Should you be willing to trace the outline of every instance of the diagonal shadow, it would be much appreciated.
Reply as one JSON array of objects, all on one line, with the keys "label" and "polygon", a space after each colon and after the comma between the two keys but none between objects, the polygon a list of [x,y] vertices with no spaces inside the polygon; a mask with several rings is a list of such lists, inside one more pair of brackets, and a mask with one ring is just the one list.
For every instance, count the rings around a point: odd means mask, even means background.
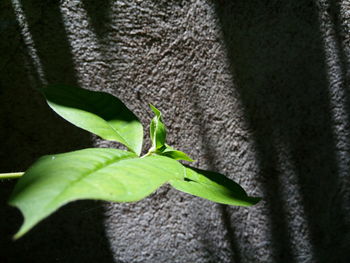
[{"label": "diagonal shadow", "polygon": [[[205,161],[208,166],[208,170],[215,171],[219,170],[216,164],[217,156],[215,153],[216,149],[212,144],[212,140],[210,139],[205,131],[206,131],[207,122],[203,118],[202,114],[204,110],[199,100],[200,97],[198,87],[194,87],[191,91],[193,100],[193,111],[195,115],[199,125],[204,128],[200,134],[200,138],[205,155]],[[235,263],[242,263],[242,252],[240,247],[239,242],[236,237],[235,228],[231,221],[230,214],[229,210],[227,205],[217,204],[217,206],[221,216],[221,221],[227,233],[225,236],[225,239],[228,243],[231,256],[230,262]],[[221,259],[215,258],[215,249],[212,249],[217,247],[214,240],[209,240],[206,235],[203,235],[204,240],[203,244],[210,255],[209,262],[217,262]],[[213,179],[216,180],[219,178]]]},{"label": "diagonal shadow", "polygon": [[[331,20],[333,24],[333,30],[335,31],[336,43],[336,48],[335,52],[337,52],[339,57],[340,63],[340,74],[341,74],[340,78],[343,79],[343,88],[347,94],[346,98],[347,102],[346,104],[348,113],[349,116],[350,114],[349,89],[350,82],[350,78],[349,71],[350,73],[349,64],[350,58],[350,54],[346,54],[345,46],[347,42],[345,42],[345,34],[349,35],[349,32],[344,31],[348,28],[343,28],[341,20],[342,20],[342,15],[340,10],[341,6],[340,7],[341,2],[333,1],[329,1],[330,7],[330,12]],[[350,50],[348,46],[349,52]]]},{"label": "diagonal shadow", "polygon": [[327,53],[332,55],[332,60],[328,60],[328,72],[331,92],[336,95],[334,100],[336,105],[333,110],[335,121],[338,127],[336,127],[338,148],[339,170],[339,186],[336,193],[333,197],[330,209],[329,216],[331,223],[331,227],[327,226],[331,231],[328,237],[330,253],[334,253],[333,257],[327,255],[326,259],[336,262],[347,262],[350,257],[350,251],[348,250],[350,237],[350,220],[349,216],[350,210],[350,179],[349,175],[350,137],[350,79],[350,51],[347,39],[350,35],[350,31],[346,31],[349,27],[341,23],[346,21],[346,9],[341,10],[341,5],[347,5],[346,1],[333,1],[330,0],[323,2],[328,8],[322,12],[328,12],[329,18],[327,29],[334,34],[330,35],[322,35],[326,43],[328,38],[332,41],[333,46],[327,46]]},{"label": "diagonal shadow", "polygon": [[[274,262],[294,262],[298,259],[292,253],[294,247],[289,238],[290,229],[286,217],[286,206],[281,200],[282,194],[279,183],[281,175],[277,170],[278,158],[278,150],[275,146],[276,140],[282,141],[289,149],[300,189],[302,201],[301,208],[305,210],[311,242],[313,247],[312,251],[299,251],[295,253],[307,253],[303,256],[313,255],[317,262],[331,262],[337,247],[343,239],[342,228],[347,226],[340,203],[333,198],[339,189],[338,166],[334,142],[333,125],[329,102],[329,95],[322,40],[320,33],[316,8],[313,1],[238,1],[221,1],[216,4],[216,12],[222,28],[225,43],[237,89],[244,107],[246,119],[253,131],[261,173],[259,179],[264,189],[264,197],[270,211],[272,243]],[[349,252],[342,250],[337,257],[340,263],[349,258]]]},{"label": "diagonal shadow", "polygon": [[[91,146],[90,136],[85,132],[75,128],[55,115],[49,108],[39,93],[35,89],[39,80],[35,74],[36,70],[28,53],[24,37],[21,33],[12,5],[10,1],[1,1],[0,6],[0,28],[2,38],[9,41],[0,41],[0,52],[4,55],[0,61],[0,103],[1,107],[0,116],[1,125],[0,134],[1,141],[0,160],[0,172],[23,171],[39,157],[45,154],[64,152],[84,148]],[[52,216],[41,223],[20,240],[13,242],[11,238],[21,224],[22,218],[18,210],[10,207],[6,204],[15,182],[10,182],[0,182],[0,246],[2,250],[0,257],[0,262],[114,262],[105,233],[103,225],[103,208],[100,202],[80,201],[66,206]],[[44,73],[49,83],[54,83],[58,82],[73,85],[77,83],[68,43],[58,5],[60,1],[23,1],[23,9],[27,18],[30,32],[43,68]]]}]

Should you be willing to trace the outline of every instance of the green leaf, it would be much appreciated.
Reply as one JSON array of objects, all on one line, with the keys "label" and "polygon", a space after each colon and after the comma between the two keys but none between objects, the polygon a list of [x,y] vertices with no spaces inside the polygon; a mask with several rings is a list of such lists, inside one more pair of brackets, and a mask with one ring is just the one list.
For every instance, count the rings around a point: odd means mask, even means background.
[{"label": "green leaf", "polygon": [[49,105],[55,112],[68,121],[81,128],[98,135],[102,138],[108,140],[116,141],[126,145],[132,151],[139,155],[142,147],[143,133],[143,129],[142,125],[135,115],[117,98],[108,93],[98,92],[80,88],[57,85],[43,88],[42,91],[46,98]]},{"label": "green leaf", "polygon": [[242,206],[250,206],[255,204],[261,199],[256,197],[249,197],[246,193],[243,188],[236,183],[225,176],[221,174],[214,172],[202,170],[194,168],[186,168],[185,179],[175,179],[170,181],[170,184],[176,189],[183,192],[207,199],[214,202],[231,205]]},{"label": "green leaf", "polygon": [[150,135],[152,143],[152,148],[156,150],[161,148],[164,146],[166,138],[166,129],[162,119],[162,115],[160,111],[152,105],[150,103],[150,107],[155,114],[156,115],[152,120],[150,126]]},{"label": "green leaf", "polygon": [[177,160],[183,160],[191,162],[195,161],[193,160],[185,153],[181,151],[173,150],[175,151],[167,151],[162,153],[161,155],[164,156]]},{"label": "green leaf", "polygon": [[19,238],[40,221],[68,202],[81,199],[94,199],[118,202],[132,202],[140,200],[149,195],[162,185],[172,179],[182,179],[184,174],[184,167],[176,161],[162,156],[151,156],[139,159],[134,153],[115,149],[101,148],[92,148],[61,154],[44,156],[32,165],[18,182],[8,203],[19,208],[24,216],[24,223],[14,238]]},{"label": "green leaf", "polygon": [[159,155],[165,156],[176,160],[183,160],[192,162],[193,160],[185,153],[181,151],[176,150],[170,146],[165,143],[166,141],[166,129],[163,122],[162,117],[162,113],[156,108],[152,105],[150,103],[150,107],[155,114],[155,116],[152,120],[150,126],[150,135],[152,143],[152,151]]},{"label": "green leaf", "polygon": [[191,162],[195,161],[193,160],[185,153],[181,151],[176,150],[172,147],[166,144],[160,150],[156,152],[157,154],[171,158],[177,160],[183,160]]}]

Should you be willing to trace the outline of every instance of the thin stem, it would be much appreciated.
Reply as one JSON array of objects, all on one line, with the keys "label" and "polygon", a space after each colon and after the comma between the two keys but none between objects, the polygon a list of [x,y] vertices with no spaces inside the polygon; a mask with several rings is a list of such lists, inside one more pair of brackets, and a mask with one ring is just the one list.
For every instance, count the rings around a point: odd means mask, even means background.
[{"label": "thin stem", "polygon": [[25,173],[23,172],[18,172],[14,173],[0,173],[0,180],[3,179],[15,179],[20,177]]},{"label": "thin stem", "polygon": [[143,158],[149,156],[154,153],[155,153],[155,149],[153,148],[154,147],[150,148],[148,152],[139,158]]},{"label": "thin stem", "polygon": [[148,152],[139,158],[143,158],[151,155],[153,152],[149,152],[151,151]]}]

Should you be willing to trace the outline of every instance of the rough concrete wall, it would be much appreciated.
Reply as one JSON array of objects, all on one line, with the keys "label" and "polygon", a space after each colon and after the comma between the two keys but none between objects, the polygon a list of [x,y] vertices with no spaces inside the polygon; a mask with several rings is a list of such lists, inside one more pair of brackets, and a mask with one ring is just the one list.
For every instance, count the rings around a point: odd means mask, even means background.
[{"label": "rough concrete wall", "polygon": [[222,172],[243,185],[249,194],[264,197],[260,204],[250,209],[219,205],[175,191],[166,186],[150,197],[134,204],[108,204],[100,202],[78,202],[67,206],[39,225],[21,240],[11,244],[10,237],[21,222],[20,213],[4,204],[14,183],[1,181],[0,262],[320,262],[348,262],[350,257],[349,200],[349,112],[350,1],[206,1],[202,0],[184,1],[12,1],[0,2],[0,71],[1,171],[25,170],[40,155],[96,146],[114,146],[69,125],[51,112],[35,89],[43,83],[64,83],[113,93],[124,101],[140,118],[146,127],[152,117],[147,103],[152,103],[163,111],[169,132],[169,143],[186,152],[197,161],[196,166]]}]

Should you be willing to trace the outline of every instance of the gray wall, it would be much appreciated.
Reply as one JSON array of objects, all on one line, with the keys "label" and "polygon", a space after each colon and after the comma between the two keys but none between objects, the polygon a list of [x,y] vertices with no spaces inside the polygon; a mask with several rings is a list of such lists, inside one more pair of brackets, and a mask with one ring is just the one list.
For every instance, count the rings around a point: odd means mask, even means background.
[{"label": "gray wall", "polygon": [[81,201],[67,205],[14,244],[10,239],[22,221],[20,213],[6,204],[14,182],[0,182],[0,262],[236,262],[349,262],[350,255],[349,203],[350,199],[349,160],[350,148],[349,125],[350,103],[349,91],[350,61],[350,2],[346,0],[288,1],[207,1],[203,0],[171,1],[111,1],[35,1],[5,0],[0,2],[0,107],[1,137],[0,172],[24,170],[41,155],[97,146],[114,146],[73,127],[50,111],[36,89],[46,83],[61,83],[110,92],[123,100],[140,118],[147,128],[152,115],[147,104],[152,103],[164,112],[166,124],[169,130],[169,143],[190,154],[198,167],[220,171],[243,185],[250,195],[263,196],[263,201],[250,209],[219,205],[175,191],[166,186],[144,200],[133,204],[113,204],[91,201]]}]

